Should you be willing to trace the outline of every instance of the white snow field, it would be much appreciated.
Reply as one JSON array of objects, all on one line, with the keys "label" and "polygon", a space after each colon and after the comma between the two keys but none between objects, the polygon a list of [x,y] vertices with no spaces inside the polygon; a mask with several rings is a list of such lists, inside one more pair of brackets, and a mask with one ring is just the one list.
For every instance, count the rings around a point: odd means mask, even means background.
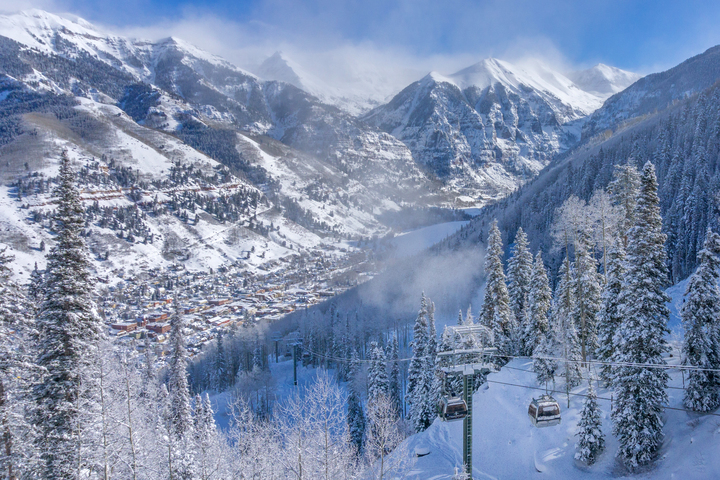
[{"label": "white snow field", "polygon": [[[488,380],[473,397],[473,479],[525,479],[529,478],[566,479],[644,478],[701,480],[720,477],[720,416],[702,415],[675,410],[666,410],[665,441],[657,461],[645,471],[629,474],[615,458],[618,445],[611,432],[610,401],[611,392],[603,388],[597,389],[607,447],[597,463],[588,467],[574,460],[577,424],[585,397],[571,395],[571,406],[567,409],[567,398],[564,393],[554,393],[561,406],[562,423],[558,426],[539,429],[532,426],[527,414],[528,403],[543,392],[537,385],[530,360],[518,359],[512,361],[499,372],[489,375]],[[437,419],[427,431],[409,437],[394,454],[415,457],[416,448],[426,447],[431,451],[429,455],[414,459],[414,467],[402,478],[439,480],[451,478],[455,467],[460,467],[462,448],[462,421],[447,423]],[[683,384],[681,372],[670,369],[669,407],[682,409]],[[586,394],[587,380],[583,385],[570,391],[576,394]],[[678,363],[678,352],[675,344],[674,356],[668,359],[668,363]],[[556,390],[564,390],[564,386],[558,385]],[[507,384],[535,387],[525,388]]]}]

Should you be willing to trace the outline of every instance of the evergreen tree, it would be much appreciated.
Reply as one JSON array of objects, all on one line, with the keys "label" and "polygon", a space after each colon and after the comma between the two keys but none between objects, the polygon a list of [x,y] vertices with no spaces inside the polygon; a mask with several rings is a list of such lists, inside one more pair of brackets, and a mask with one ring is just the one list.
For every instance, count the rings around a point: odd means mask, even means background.
[{"label": "evergreen tree", "polygon": [[[625,257],[625,251],[619,238],[608,250],[608,263],[607,282],[603,290],[601,301],[601,309],[598,315],[598,348],[596,352],[597,359],[602,362],[611,362],[614,355],[614,335],[622,320],[619,302],[619,298],[622,282],[625,275],[624,263]],[[612,384],[613,370],[611,365],[606,364],[601,366],[600,376],[607,385]]]},{"label": "evergreen tree", "polygon": [[228,373],[228,364],[225,351],[223,336],[222,332],[219,331],[216,342],[216,351],[215,362],[213,370],[214,380],[213,385],[218,391],[222,391],[227,385]]},{"label": "evergreen tree", "polygon": [[34,309],[23,294],[21,288],[10,277],[11,271],[8,265],[12,259],[3,248],[0,252],[0,440],[3,444],[0,448],[0,471],[4,472],[3,479],[26,478],[35,465],[33,438],[33,431],[25,416],[25,411],[30,401],[28,394],[31,384],[36,378],[36,372],[30,356],[30,340],[35,332],[33,323],[30,316]]},{"label": "evergreen tree", "polygon": [[590,381],[586,399],[581,413],[581,417],[578,423],[579,430],[576,434],[579,438],[576,448],[575,458],[590,465],[596,462],[600,454],[604,451],[605,445],[605,441],[602,429],[602,416],[597,401],[597,396]]},{"label": "evergreen tree", "polygon": [[508,272],[507,277],[510,302],[510,307],[514,316],[518,322],[520,330],[517,347],[519,352],[525,352],[526,350],[524,333],[526,329],[526,323],[528,319],[524,315],[528,306],[533,262],[533,257],[528,247],[528,239],[522,228],[518,228],[515,239],[515,244],[512,257],[508,260]]},{"label": "evergreen tree", "polygon": [[45,478],[77,478],[86,467],[82,454],[85,448],[84,422],[93,415],[92,406],[86,403],[95,391],[96,378],[91,375],[91,367],[96,364],[100,340],[103,334],[103,328],[93,300],[93,283],[90,277],[90,261],[83,237],[84,213],[79,193],[74,184],[74,176],[68,156],[64,151],[60,162],[59,185],[54,193],[58,200],[58,206],[53,218],[57,235],[55,246],[49,251],[44,285],[43,298],[37,321],[38,337],[38,366],[44,370],[41,382],[33,389],[36,405],[33,420],[38,432],[38,446],[42,462],[41,475]]},{"label": "evergreen tree", "polygon": [[218,477],[223,452],[215,423],[213,409],[208,395],[206,393],[203,399],[199,394],[195,398],[194,435],[195,444],[194,448],[197,458],[197,472],[199,480],[209,480]]},{"label": "evergreen tree", "polygon": [[[684,331],[683,352],[683,364],[704,369],[718,368],[713,360],[718,360],[713,348],[717,341],[717,325],[720,318],[720,290],[717,283],[720,260],[712,251],[713,245],[720,245],[720,236],[708,230],[703,248],[698,254],[699,265],[696,271],[690,278],[685,295],[685,302],[682,307],[681,314]],[[720,405],[720,398],[715,373],[707,370],[689,370],[688,375],[688,384],[685,392],[684,403],[686,407],[696,411],[707,412],[714,410]]]},{"label": "evergreen tree", "polygon": [[421,306],[413,328],[413,339],[411,343],[412,356],[408,370],[407,393],[406,398],[409,405],[409,414],[411,423],[417,432],[425,430],[431,423],[426,407],[431,386],[428,382],[429,377],[426,371],[428,350],[428,304],[424,293],[421,300]]},{"label": "evergreen tree", "polygon": [[359,397],[355,390],[351,389],[348,399],[348,412],[347,417],[349,434],[353,444],[358,454],[362,454],[362,447],[364,442],[366,421],[362,405]]},{"label": "evergreen tree", "polygon": [[597,264],[592,255],[592,244],[588,232],[582,232],[577,238],[575,251],[574,274],[572,281],[572,289],[575,298],[573,316],[579,331],[582,362],[587,361],[588,357],[593,355],[598,344],[597,335],[597,315],[600,309],[602,289],[602,279],[597,270]]},{"label": "evergreen tree", "polygon": [[516,321],[509,304],[510,302],[502,261],[503,253],[503,248],[501,235],[497,225],[497,220],[494,220],[489,233],[485,266],[486,282],[484,301],[481,316],[481,323],[493,331],[495,345],[501,354],[513,355],[515,351],[514,341],[516,334]]},{"label": "evergreen tree", "polygon": [[528,298],[528,304],[529,308],[527,313],[528,319],[525,323],[523,333],[524,340],[523,342],[524,348],[523,355],[533,355],[542,338],[546,335],[550,327],[549,326],[548,314],[551,308],[552,296],[552,292],[550,288],[547,272],[542,259],[542,253],[538,252],[534,261],[530,283],[530,288]]},{"label": "evergreen tree", "polygon": [[558,368],[558,362],[553,359],[557,354],[558,348],[555,339],[555,333],[552,328],[545,333],[540,333],[538,337],[538,342],[533,353],[533,369],[536,374],[537,383],[547,386],[549,382],[554,382],[555,375]]},{"label": "evergreen tree", "polygon": [[187,354],[183,329],[184,325],[184,319],[177,304],[177,299],[175,299],[176,310],[171,320],[170,340],[171,354],[169,362],[169,373],[168,386],[170,409],[170,422],[173,432],[178,439],[184,439],[192,430],[192,420],[190,396],[187,374]]},{"label": "evergreen tree", "polygon": [[472,305],[469,305],[464,319],[460,325],[470,326],[475,324],[473,317],[472,310]]},{"label": "evergreen tree", "polygon": [[436,364],[438,348],[437,332],[434,319],[435,306],[433,302],[429,302],[428,317],[428,344],[425,362],[425,367],[426,381],[428,385],[428,394],[424,400],[425,406],[426,421],[431,424],[436,416],[437,404],[439,400],[441,388],[441,379],[436,369]]},{"label": "evergreen tree", "polygon": [[401,380],[400,375],[399,352],[399,346],[397,336],[393,333],[388,343],[389,359],[389,396],[397,413],[402,413]]},{"label": "evergreen tree", "polygon": [[619,224],[619,230],[623,244],[623,247],[627,247],[627,238],[628,230],[635,224],[636,206],[637,198],[640,186],[640,175],[631,158],[626,165],[616,165],[613,174],[613,179],[608,186],[608,190],[610,193],[614,204],[620,209],[621,217]]},{"label": "evergreen tree", "polygon": [[[669,311],[666,305],[670,298],[663,291],[668,279],[664,242],[666,237],[662,232],[662,225],[654,166],[648,162],[643,169],[634,217],[636,224],[629,229],[625,267],[627,272],[623,280],[619,299],[622,320],[614,336],[614,362],[637,364],[666,364],[662,354],[669,350],[665,336],[669,331],[667,325]],[[618,437],[620,445],[618,454],[628,467],[632,469],[651,461],[661,444],[663,436],[661,415],[667,399],[666,388],[669,374],[663,369],[638,366],[617,366],[613,383],[617,397],[613,405],[614,434]]]},{"label": "evergreen tree", "polygon": [[28,300],[29,300],[34,313],[37,313],[43,300],[43,275],[38,269],[37,262],[35,262],[34,269],[31,273],[30,280],[28,287]]},{"label": "evergreen tree", "polygon": [[573,270],[567,256],[560,269],[560,280],[556,290],[555,301],[553,307],[554,333],[559,344],[564,362],[564,369],[566,384],[569,389],[581,383],[581,357],[580,346],[573,314],[576,309],[574,292],[572,288]]},{"label": "evergreen tree", "polygon": [[370,343],[370,363],[368,371],[368,401],[371,402],[381,395],[389,396],[389,381],[387,373],[386,356],[383,348],[374,341]]}]

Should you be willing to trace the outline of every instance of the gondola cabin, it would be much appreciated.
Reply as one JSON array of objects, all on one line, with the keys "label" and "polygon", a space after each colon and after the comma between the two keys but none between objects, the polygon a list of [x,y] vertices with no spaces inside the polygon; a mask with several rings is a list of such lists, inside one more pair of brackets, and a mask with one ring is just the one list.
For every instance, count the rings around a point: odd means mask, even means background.
[{"label": "gondola cabin", "polygon": [[544,427],[548,427],[557,425],[561,423],[561,414],[558,402],[551,395],[543,395],[538,399],[533,398],[528,409],[528,415],[533,425],[539,428]]},{"label": "gondola cabin", "polygon": [[440,404],[440,416],[443,421],[452,421],[464,419],[468,413],[467,403],[461,397],[442,397]]}]

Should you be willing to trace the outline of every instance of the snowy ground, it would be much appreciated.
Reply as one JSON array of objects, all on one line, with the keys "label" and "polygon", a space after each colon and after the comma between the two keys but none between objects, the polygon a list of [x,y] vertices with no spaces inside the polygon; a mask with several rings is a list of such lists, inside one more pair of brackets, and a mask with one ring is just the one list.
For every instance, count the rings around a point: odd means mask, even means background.
[{"label": "snowy ground", "polygon": [[[616,460],[617,442],[611,433],[612,425],[609,415],[610,400],[598,400],[603,413],[603,428],[606,438],[606,451],[595,465],[587,467],[574,461],[577,425],[584,397],[571,395],[569,410],[564,392],[554,394],[561,406],[563,419],[561,424],[555,427],[540,429],[533,427],[527,416],[527,407],[533,396],[541,394],[540,390],[504,384],[513,384],[537,388],[531,361],[519,359],[511,362],[499,372],[489,376],[489,381],[474,395],[473,440],[473,475],[475,479],[513,479],[536,478],[569,479],[585,478],[592,479],[617,478],[698,479],[718,478],[720,474],[720,416],[700,415],[683,411],[666,410],[666,438],[660,457],[654,466],[647,471],[633,475],[628,474]],[[420,479],[445,479],[451,477],[455,467],[460,465],[462,448],[462,421],[447,423],[437,419],[427,431],[410,437],[395,454],[414,456],[416,447],[428,447],[432,453],[415,460],[414,466],[405,478]],[[671,407],[682,408],[682,377],[679,371],[672,370],[669,394]],[[600,388],[597,396],[610,399],[611,392]],[[571,391],[577,394],[586,394],[586,384]],[[676,350],[674,357],[668,359],[670,364],[678,361]]]}]

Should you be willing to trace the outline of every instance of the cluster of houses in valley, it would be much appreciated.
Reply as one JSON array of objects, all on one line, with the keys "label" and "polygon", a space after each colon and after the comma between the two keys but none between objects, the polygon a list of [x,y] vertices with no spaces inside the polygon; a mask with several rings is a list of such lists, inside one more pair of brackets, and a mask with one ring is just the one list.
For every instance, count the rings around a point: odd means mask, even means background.
[{"label": "cluster of houses in valley", "polygon": [[274,321],[298,309],[306,308],[342,292],[356,284],[346,281],[348,268],[331,257],[313,258],[300,264],[294,256],[290,261],[278,261],[273,265],[265,265],[270,271],[259,274],[249,273],[239,265],[231,265],[207,272],[189,272],[179,265],[161,272],[147,273],[140,276],[126,276],[121,273],[122,281],[116,285],[108,288],[101,297],[100,307],[110,334],[116,341],[132,343],[139,352],[151,344],[160,358],[168,352],[171,318],[178,313],[184,315],[186,342],[190,356],[199,353],[203,346],[225,329],[253,326],[261,321]]}]

